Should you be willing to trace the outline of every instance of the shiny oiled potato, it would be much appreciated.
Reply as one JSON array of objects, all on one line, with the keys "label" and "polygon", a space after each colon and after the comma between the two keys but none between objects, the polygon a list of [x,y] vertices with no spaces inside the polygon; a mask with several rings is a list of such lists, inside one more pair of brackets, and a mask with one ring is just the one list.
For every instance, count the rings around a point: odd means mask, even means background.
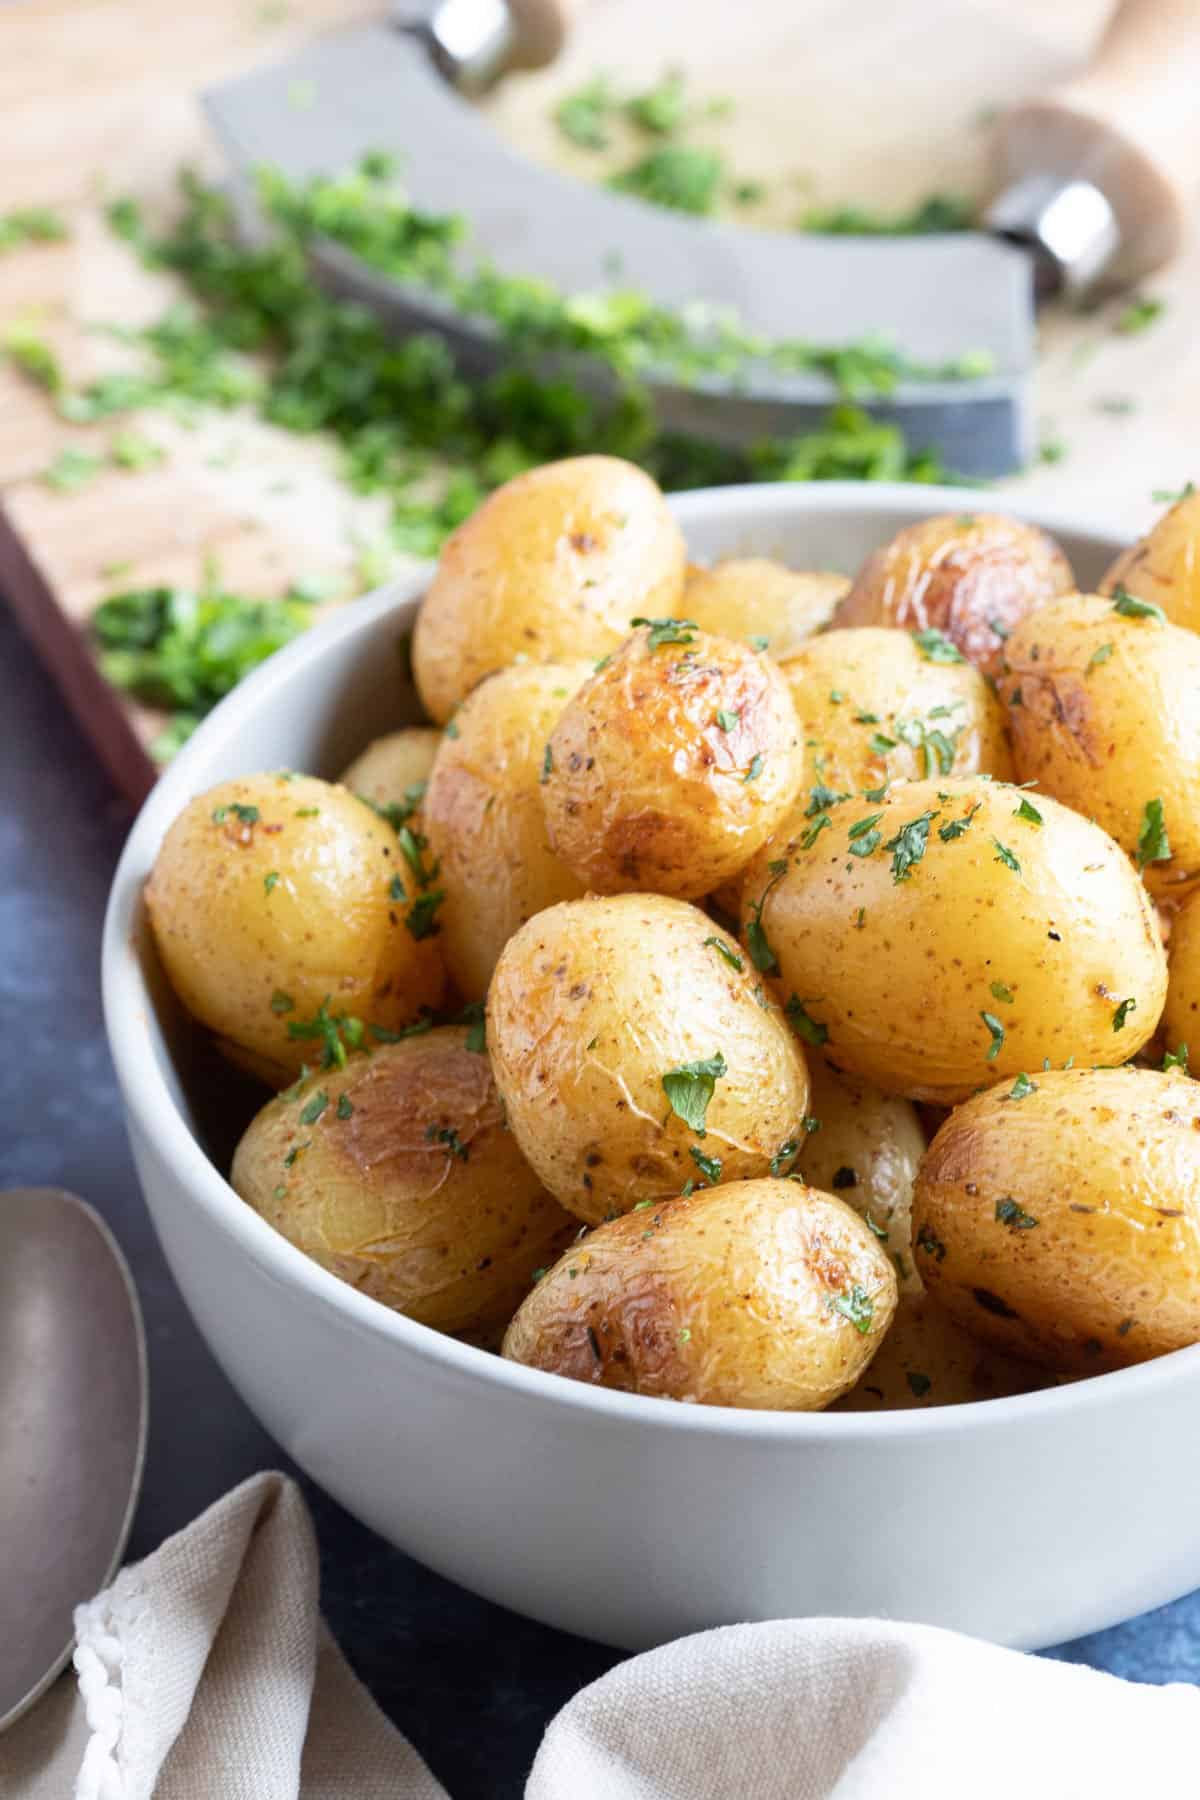
[{"label": "shiny oiled potato", "polygon": [[1169,971],[1168,988],[1163,1020],[1167,1045],[1170,1051],[1177,1052],[1182,1044],[1190,1049],[1195,1067],[1200,1072],[1200,895],[1193,895],[1172,922],[1168,958]]},{"label": "shiny oiled potato", "polygon": [[914,1202],[914,1240],[921,1273],[934,1297],[976,1335],[1000,1348],[1055,1370],[1089,1372],[1135,1363],[1200,1340],[1200,1085],[1181,1074],[1142,1069],[1084,1070],[1039,1072],[1031,1090],[1018,1100],[1004,1087],[991,1089],[958,1109],[937,1134],[919,1170]]},{"label": "shiny oiled potato", "polygon": [[829,622],[836,605],[851,586],[848,577],[827,571],[799,571],[767,558],[731,558],[708,568],[689,568],[684,591],[683,609],[702,630],[732,638],[758,641],[776,661],[783,661]]},{"label": "shiny oiled potato", "polygon": [[1011,778],[1012,766],[1004,710],[979,671],[939,631],[915,636],[907,631],[869,627],[853,630],[834,630],[812,640],[784,665],[810,763],[823,786],[838,793],[877,788],[889,779],[989,773],[1002,780]]},{"label": "shiny oiled potato", "polygon": [[504,1336],[503,1355],[513,1360],[596,1385],[703,1404],[784,1410],[820,1410],[852,1386],[885,1333],[897,1299],[892,1267],[856,1213],[835,1198],[790,1181],[765,1179],[731,1183],[648,1207],[602,1226],[564,1256],[527,1297]]},{"label": "shiny oiled potato", "polygon": [[760,968],[775,975],[798,1031],[843,1067],[910,1098],[954,1103],[986,1083],[1068,1060],[1112,1066],[1130,1058],[1155,1032],[1166,990],[1166,961],[1153,908],[1130,862],[1104,831],[1054,800],[996,783],[947,779],[899,785],[878,801],[841,802],[812,820],[807,836],[770,866],[760,894],[745,887],[745,939]]},{"label": "shiny oiled potato", "polygon": [[906,527],[868,558],[835,613],[836,626],[895,626],[916,631],[932,627],[943,632],[986,674],[998,674],[1007,635],[1025,614],[1054,596],[1071,591],[1076,585],[1067,559],[1055,541],[1038,527],[999,514],[966,513],[939,515]]},{"label": "shiny oiled potato", "polygon": [[804,1137],[794,1170],[812,1187],[837,1194],[863,1216],[895,1264],[902,1292],[921,1290],[911,1254],[911,1201],[916,1169],[925,1148],[925,1138],[911,1103],[885,1093],[864,1080],[832,1070],[819,1056],[808,1061],[810,1080],[809,1110],[811,1128]]},{"label": "shiny oiled potato", "polygon": [[473,1051],[462,1028],[442,1027],[349,1059],[345,1067],[317,1074],[270,1102],[251,1123],[236,1151],[230,1180],[238,1193],[288,1240],[332,1273],[396,1310],[443,1331],[494,1343],[526,1292],[535,1269],[558,1254],[579,1228],[539,1184],[508,1133],[485,1051]]},{"label": "shiny oiled potato", "polygon": [[1009,709],[1017,776],[1094,818],[1135,858],[1150,889],[1160,895],[1200,874],[1200,636],[1155,617],[1124,615],[1110,599],[1077,595],[1053,602],[1023,621],[1007,645],[1008,672],[999,687]]},{"label": "shiny oiled potato", "polygon": [[160,957],[170,982],[189,1011],[220,1038],[235,1059],[281,1085],[314,1057],[315,1034],[297,1035],[296,1028],[313,1022],[320,1009],[394,1031],[442,999],[445,981],[437,934],[437,890],[422,890],[394,829],[346,789],[314,778],[283,773],[257,775],[224,783],[193,799],[170,827],[146,887],[146,904]]},{"label": "shiny oiled potato", "polygon": [[591,672],[591,663],[571,665],[520,664],[487,678],[465,702],[440,747],[421,808],[431,855],[440,863],[438,881],[446,896],[440,915],[443,949],[449,971],[465,999],[482,999],[501,948],[524,921],[556,902],[583,893],[581,881],[550,848],[541,800],[547,740],[571,694]]},{"label": "shiny oiled potato", "polygon": [[536,662],[603,656],[628,632],[633,616],[677,613],[686,564],[683,538],[654,480],[630,463],[606,456],[584,456],[549,464],[512,479],[493,494],[448,539],[418,617],[413,644],[414,677],[429,716],[443,725],[472,688],[486,675],[523,657]]},{"label": "shiny oiled potato", "polygon": [[979,1342],[928,1295],[903,1293],[882,1345],[853,1389],[836,1403],[836,1410],[852,1412],[919,1409],[972,1402],[1032,1391],[1046,1385],[1045,1371]]},{"label": "shiny oiled potato", "polygon": [[1122,586],[1142,600],[1157,604],[1176,625],[1200,632],[1200,495],[1189,482],[1178,500],[1147,535],[1118,557],[1102,580],[1100,592],[1111,596]]},{"label": "shiny oiled potato", "polygon": [[516,1140],[546,1186],[575,1214],[593,1224],[646,1200],[677,1194],[688,1180],[719,1182],[788,1171],[799,1147],[809,1097],[806,1063],[776,1004],[768,998],[736,942],[692,905],[655,895],[576,899],[550,908],[521,928],[500,955],[488,994],[488,1041],[495,1075]]},{"label": "shiny oiled potato", "polygon": [[587,887],[600,893],[651,891],[698,899],[736,873],[782,822],[803,775],[803,752],[787,684],[774,661],[742,644],[698,631],[687,621],[665,620],[640,628],[583,685],[564,709],[548,741],[542,795],[551,846]]},{"label": "shiny oiled potato", "polygon": [[341,775],[340,784],[379,808],[388,810],[398,823],[408,823],[414,831],[420,829],[420,804],[442,736],[440,731],[421,726],[399,730],[375,740]]}]

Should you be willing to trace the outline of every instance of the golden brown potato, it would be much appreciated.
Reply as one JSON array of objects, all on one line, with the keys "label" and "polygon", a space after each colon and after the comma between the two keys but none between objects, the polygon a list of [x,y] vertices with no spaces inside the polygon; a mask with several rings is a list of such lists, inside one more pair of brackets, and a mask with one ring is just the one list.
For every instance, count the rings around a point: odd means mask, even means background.
[{"label": "golden brown potato", "polygon": [[541,799],[546,747],[550,734],[570,696],[591,671],[591,664],[520,664],[489,677],[465,702],[438,751],[421,810],[431,855],[440,863],[438,880],[446,895],[441,914],[443,955],[455,983],[466,999],[482,999],[500,950],[522,923],[553,903],[582,894],[582,883],[550,849]]},{"label": "golden brown potato", "polygon": [[421,830],[420,805],[442,735],[441,731],[420,727],[401,729],[373,741],[340,777],[340,784],[378,808],[385,809],[396,825],[408,823],[415,832]]},{"label": "golden brown potato", "polygon": [[168,830],[146,887],[146,903],[160,958],[172,985],[191,1014],[221,1038],[235,1060],[281,1085],[321,1049],[317,1018],[350,1020],[343,1031],[357,1036],[361,1023],[395,1031],[439,1003],[446,983],[437,936],[438,891],[421,885],[394,829],[346,789],[313,778],[276,772],[225,782],[192,800]]},{"label": "golden brown potato", "polygon": [[682,610],[704,631],[741,640],[752,640],[779,662],[794,654],[801,644],[828,624],[835,607],[851,585],[847,576],[826,571],[797,571],[769,558],[730,558],[708,568],[688,567]]},{"label": "golden brown potato", "polygon": [[586,887],[602,893],[652,891],[690,899],[702,896],[736,874],[781,823],[803,776],[803,751],[786,681],[773,661],[741,644],[699,632],[687,621],[659,621],[636,632],[584,684],[563,711],[549,739],[542,796],[550,844]]},{"label": "golden brown potato", "polygon": [[1017,628],[1007,646],[1008,674],[1000,684],[1008,709],[1018,776],[1093,818],[1134,857],[1150,890],[1162,895],[1200,875],[1200,636],[1152,616],[1124,616],[1109,599],[1075,594],[1038,610]]},{"label": "golden brown potato", "polygon": [[1039,1072],[1031,1090],[1017,1100],[1006,1087],[992,1088],[958,1108],[932,1142],[918,1174],[913,1213],[915,1252],[930,1292],[972,1333],[1008,1352],[1056,1370],[1092,1372],[1135,1363],[1200,1340],[1200,1085],[1181,1074],[1142,1069],[1084,1070]]},{"label": "golden brown potato", "polygon": [[482,677],[521,658],[541,662],[603,656],[627,634],[633,616],[678,613],[685,567],[683,538],[655,482],[632,464],[611,457],[585,456],[548,464],[508,481],[448,538],[418,617],[413,642],[413,675],[429,716],[443,725]]},{"label": "golden brown potato", "polygon": [[488,995],[488,1039],[495,1075],[516,1140],[547,1187],[574,1213],[593,1225],[644,1200],[676,1195],[688,1180],[717,1183],[790,1170],[802,1136],[809,1088],[805,1061],[776,1004],[769,1000],[734,940],[694,906],[654,895],[578,899],[550,908],[521,928],[500,954]]},{"label": "golden brown potato", "polygon": [[1122,586],[1140,599],[1158,605],[1175,625],[1200,632],[1200,495],[1189,481],[1178,500],[1147,535],[1118,557],[1101,582],[1100,593],[1111,596]]},{"label": "golden brown potato", "polygon": [[641,1394],[713,1405],[808,1411],[822,1409],[854,1383],[886,1330],[897,1300],[892,1266],[855,1212],[835,1198],[790,1181],[766,1179],[731,1183],[648,1207],[602,1226],[564,1256],[525,1300],[504,1337],[505,1357],[581,1381]]},{"label": "golden brown potato", "polygon": [[837,627],[892,626],[910,630],[936,629],[947,635],[965,656],[986,674],[998,674],[1007,635],[1027,612],[1076,586],[1063,550],[1044,530],[1018,520],[992,513],[943,514],[905,528],[868,558],[835,613]]},{"label": "golden brown potato", "polygon": [[1163,1018],[1166,1044],[1170,1051],[1177,1053],[1181,1046],[1190,1048],[1195,1066],[1200,1071],[1200,893],[1191,897],[1174,918],[1171,927],[1168,955],[1169,975],[1167,995]]},{"label": "golden brown potato", "polygon": [[493,1344],[528,1290],[534,1271],[564,1248],[579,1228],[541,1187],[507,1130],[485,1051],[471,1051],[466,1030],[445,1026],[348,1060],[346,1067],[315,1074],[270,1102],[251,1123],[236,1151],[230,1179],[237,1192],[283,1236],[332,1273],[393,1309],[442,1331]]},{"label": "golden brown potato", "polygon": [[1045,1371],[980,1343],[928,1295],[903,1293],[885,1338],[855,1387],[838,1401],[834,1410],[852,1412],[918,1409],[973,1402],[1033,1391],[1048,1384]]},{"label": "golden brown potato", "polygon": [[921,1291],[911,1252],[911,1209],[913,1182],[926,1142],[914,1109],[908,1101],[888,1095],[861,1079],[835,1071],[817,1055],[808,1060],[810,1080],[809,1123],[817,1126],[806,1133],[794,1169],[810,1186],[836,1194],[864,1217],[896,1266],[901,1292]]},{"label": "golden brown potato", "polygon": [[1129,861],[1102,829],[1052,800],[997,783],[946,779],[897,785],[878,801],[844,802],[814,817],[805,836],[770,864],[760,893],[744,889],[747,950],[762,971],[777,976],[790,1016],[806,1041],[886,1091],[953,1104],[986,1083],[1068,1060],[1112,1066],[1131,1057],[1153,1035],[1165,996],[1166,962],[1153,908]]}]

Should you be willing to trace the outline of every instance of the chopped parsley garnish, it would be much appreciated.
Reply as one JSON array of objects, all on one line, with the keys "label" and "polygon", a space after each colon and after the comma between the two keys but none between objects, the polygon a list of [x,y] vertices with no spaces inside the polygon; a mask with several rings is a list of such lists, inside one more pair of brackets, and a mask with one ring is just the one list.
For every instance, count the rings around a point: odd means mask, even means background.
[{"label": "chopped parsley garnish", "polygon": [[760,753],[756,753],[753,757],[744,778],[744,785],[757,780],[761,773],[764,765],[764,756]]},{"label": "chopped parsley garnish", "polygon": [[1101,666],[1112,656],[1114,647],[1113,642],[1106,642],[1098,647],[1092,654],[1085,668],[1085,678],[1095,668]]},{"label": "chopped parsley garnish", "polygon": [[668,144],[641,157],[628,167],[609,177],[607,185],[617,191],[632,195],[650,204],[701,216],[712,213],[725,172],[725,162],[717,152],[681,144]]},{"label": "chopped parsley garnish", "polygon": [[832,821],[830,815],[825,811],[817,815],[803,835],[800,840],[799,846],[802,851],[806,852],[814,846],[823,831],[832,827]]},{"label": "chopped parsley garnish", "polygon": [[1027,1074],[1021,1072],[1017,1077],[1007,1098],[1014,1101],[1019,1101],[1037,1091],[1037,1084],[1032,1081]]},{"label": "chopped parsley garnish", "polygon": [[384,1044],[393,1044],[428,1033],[433,1027],[434,1021],[431,1016],[425,1016],[408,1026],[396,1031],[373,1024],[368,1027],[371,1036],[377,1041]]},{"label": "chopped parsley garnish", "polygon": [[1042,815],[1025,796],[1022,796],[1013,816],[1037,826],[1041,826],[1044,822]]},{"label": "chopped parsley garnish", "polygon": [[1019,861],[1012,851],[993,836],[992,843],[996,853],[994,860],[999,862],[1014,872],[1019,874],[1021,870]]},{"label": "chopped parsley garnish", "polygon": [[994,980],[990,985],[990,991],[993,997],[998,1001],[1011,1004],[1014,1000],[1014,994],[1007,984]]},{"label": "chopped parsley garnish", "polygon": [[951,639],[939,630],[931,627],[913,634],[913,641],[924,657],[932,662],[950,664],[962,664],[967,660]]},{"label": "chopped parsley garnish", "polygon": [[769,974],[778,972],[778,960],[768,941],[762,921],[762,914],[767,897],[775,885],[783,878],[788,866],[785,859],[772,862],[767,866],[771,877],[758,902],[749,902],[749,911],[752,916],[746,922],[746,946],[752,962],[759,973]]},{"label": "chopped parsley garnish", "polygon": [[553,770],[553,757],[551,744],[547,743],[544,750],[540,779],[540,784],[545,785]]},{"label": "chopped parsley garnish", "polygon": [[289,1020],[287,1027],[288,1038],[295,1040],[316,1040],[322,1044],[320,1067],[327,1069],[333,1067],[344,1068],[347,1061],[347,1048],[358,1049],[364,1046],[364,1027],[361,1019],[344,1013],[332,1014],[328,1011],[331,996],[326,996],[314,1016],[306,1020]]},{"label": "chopped parsley garnish", "polygon": [[1181,1070],[1185,1075],[1189,1073],[1189,1051],[1187,1043],[1180,1043],[1175,1051],[1166,1050],[1161,1066],[1164,1073],[1176,1069]]},{"label": "chopped parsley garnish", "polygon": [[742,958],[722,939],[715,936],[708,936],[704,941],[705,946],[714,948],[723,959],[732,967],[740,973],[744,970],[744,963]]},{"label": "chopped parsley garnish", "polygon": [[449,1022],[458,1025],[466,1025],[468,1029],[464,1047],[470,1052],[482,1055],[486,1050],[486,1021],[485,1002],[475,1001],[467,1004],[455,1018]]},{"label": "chopped parsley garnish", "polygon": [[716,721],[720,729],[727,733],[735,729],[741,716],[738,712],[724,709],[719,709],[716,715]]},{"label": "chopped parsley garnish", "polygon": [[268,896],[277,885],[280,879],[279,871],[270,871],[264,877],[264,891]]},{"label": "chopped parsley garnish", "polygon": [[672,1111],[701,1138],[706,1136],[706,1113],[715,1090],[715,1082],[727,1075],[727,1065],[722,1054],[718,1051],[712,1058],[680,1065],[661,1076],[662,1086]]},{"label": "chopped parsley garnish", "polygon": [[1172,853],[1165,823],[1163,803],[1160,797],[1146,802],[1137,843],[1136,859],[1139,869],[1153,863],[1171,860]]},{"label": "chopped parsley garnish", "polygon": [[1113,326],[1114,331],[1122,335],[1136,335],[1144,331],[1157,321],[1165,309],[1165,303],[1161,298],[1145,295],[1136,295],[1118,314]]},{"label": "chopped parsley garnish", "polygon": [[812,1047],[820,1047],[828,1041],[829,1033],[826,1025],[812,1016],[798,996],[793,993],[787,1002],[784,1010],[789,1021],[798,1036]]},{"label": "chopped parsley garnish", "polygon": [[388,890],[389,900],[396,903],[404,903],[407,899],[407,892],[402,879],[399,874],[394,874],[391,879]]},{"label": "chopped parsley garnish", "polygon": [[270,1003],[271,1011],[277,1015],[283,1015],[295,1009],[295,1001],[291,996],[282,990],[276,989],[273,994]]},{"label": "chopped parsley garnish", "polygon": [[652,651],[666,645],[681,644],[686,645],[695,642],[695,633],[700,629],[694,620],[671,618],[652,619],[638,616],[631,619],[631,627],[648,627],[648,648]]},{"label": "chopped parsley garnish", "polygon": [[1160,504],[1177,504],[1193,495],[1196,491],[1195,484],[1190,480],[1177,490],[1165,489],[1156,489],[1152,491],[1151,497],[1154,502]]},{"label": "chopped parsley garnish", "polygon": [[1166,624],[1166,615],[1162,608],[1155,604],[1138,599],[1121,584],[1117,584],[1114,590],[1113,610],[1121,616],[1129,618],[1150,618],[1161,624]]},{"label": "chopped parsley garnish", "polygon": [[1038,1226],[1038,1219],[1029,1213],[1012,1197],[1006,1197],[997,1201],[995,1208],[995,1220],[1014,1230],[1027,1230]]},{"label": "chopped parsley garnish", "polygon": [[713,1186],[720,1184],[723,1164],[720,1158],[707,1156],[697,1145],[689,1146],[690,1154],[700,1171]]},{"label": "chopped parsley garnish", "polygon": [[849,1321],[861,1335],[866,1335],[870,1329],[874,1311],[873,1299],[860,1284],[855,1283],[848,1291],[831,1297],[828,1302],[829,1308]]},{"label": "chopped parsley garnish", "polygon": [[[793,1165],[799,1153],[800,1145],[798,1140],[790,1138],[782,1144],[771,1158],[769,1166],[771,1175],[777,1178],[783,1176]],[[803,1126],[806,1131],[810,1129],[810,1121],[806,1119]],[[816,1128],[817,1122],[811,1121],[812,1128]]]},{"label": "chopped parsley garnish", "polygon": [[892,871],[894,885],[910,878],[912,869],[923,857],[926,851],[930,826],[935,815],[932,811],[927,811],[903,825],[898,833],[885,844],[885,849],[892,852]]},{"label": "chopped parsley garnish", "polygon": [[810,819],[847,799],[848,795],[836,792],[819,782],[809,791],[809,797],[804,816]]},{"label": "chopped parsley garnish", "polygon": [[934,1257],[936,1261],[940,1262],[944,1261],[946,1254],[946,1247],[936,1236],[928,1224],[923,1222],[914,1241],[917,1248]]},{"label": "chopped parsley garnish", "polygon": [[982,802],[973,803],[967,814],[940,827],[938,833],[939,838],[944,842],[952,842],[965,834],[977,812],[981,809]]},{"label": "chopped parsley garnish", "polygon": [[305,1105],[299,1115],[300,1123],[306,1125],[312,1124],[319,1120],[329,1104],[327,1093],[323,1090],[318,1090]]},{"label": "chopped parsley garnish", "polygon": [[1004,1043],[1006,1034],[1004,1025],[996,1016],[986,1011],[981,1011],[979,1016],[987,1028],[991,1038],[991,1042],[986,1054],[986,1059],[991,1062],[997,1057]]},{"label": "chopped parsley garnish", "polygon": [[1112,1028],[1115,1033],[1123,1029],[1130,1014],[1137,1009],[1137,1001],[1135,997],[1129,997],[1120,1002],[1114,1012],[1112,1022]]},{"label": "chopped parsley garnish", "polygon": [[68,237],[67,224],[59,214],[46,207],[19,208],[0,215],[0,254],[27,244],[60,242]]},{"label": "chopped parsley garnish", "polygon": [[425,1137],[427,1142],[439,1144],[446,1148],[451,1156],[464,1162],[469,1159],[470,1144],[462,1142],[455,1128],[441,1127],[431,1123],[426,1130]]},{"label": "chopped parsley garnish", "polygon": [[761,634],[752,634],[746,638],[747,644],[755,651],[759,653],[765,653],[769,646],[769,637]]},{"label": "chopped parsley garnish", "polygon": [[436,914],[446,897],[446,891],[440,889],[421,894],[414,902],[405,916],[405,924],[412,937],[419,941],[435,934],[439,928],[436,922]]},{"label": "chopped parsley garnish", "polygon": [[343,1092],[339,1097],[336,1108],[336,1117],[341,1120],[347,1120],[353,1115],[354,1109],[353,1105],[347,1093]]},{"label": "chopped parsley garnish", "polygon": [[870,738],[868,747],[875,755],[884,756],[897,747],[897,740],[877,731]]},{"label": "chopped parsley garnish", "polygon": [[561,99],[554,111],[554,120],[560,131],[568,140],[582,149],[605,150],[611,142],[610,124],[618,103],[608,80],[601,74]]}]

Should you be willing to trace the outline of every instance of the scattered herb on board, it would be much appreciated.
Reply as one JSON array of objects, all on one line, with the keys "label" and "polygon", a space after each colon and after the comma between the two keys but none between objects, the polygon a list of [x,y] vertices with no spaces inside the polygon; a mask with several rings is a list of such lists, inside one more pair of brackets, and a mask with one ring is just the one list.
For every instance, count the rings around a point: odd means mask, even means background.
[{"label": "scattered herb on board", "polygon": [[666,144],[649,152],[608,178],[607,185],[615,191],[633,196],[651,205],[701,216],[711,215],[715,209],[727,171],[724,158],[715,150],[682,144]]},{"label": "scattered herb on board", "polygon": [[660,1080],[672,1111],[701,1138],[707,1135],[705,1123],[708,1106],[714,1094],[716,1081],[727,1074],[727,1065],[722,1054],[718,1051],[712,1058],[680,1065],[664,1074]]},{"label": "scattered herb on board", "polygon": [[1114,321],[1113,328],[1116,333],[1123,335],[1136,335],[1146,330],[1160,318],[1165,310],[1165,302],[1160,298],[1139,294],[1123,307]]},{"label": "scattered herb on board", "polygon": [[73,493],[85,487],[99,472],[103,466],[103,458],[77,445],[69,444],[61,449],[43,472],[42,479],[46,486],[60,493]]},{"label": "scattered herb on board", "polygon": [[864,235],[879,236],[920,235],[968,230],[974,225],[975,207],[965,196],[941,191],[931,193],[906,210],[888,214],[857,205],[843,205],[826,209],[811,209],[803,216],[802,229],[813,233],[833,235]]},{"label": "scattered herb on board", "polygon": [[618,107],[617,97],[608,79],[602,75],[597,75],[561,99],[554,110],[554,121],[562,135],[578,147],[591,150],[604,150],[611,144],[611,124]]},{"label": "scattered herb on board", "polygon": [[17,248],[33,244],[47,244],[65,241],[69,234],[65,220],[58,213],[47,207],[30,207],[0,213],[0,255]]},{"label": "scattered herb on board", "polygon": [[0,350],[28,379],[51,395],[58,395],[64,387],[64,378],[57,358],[51,348],[29,324],[13,324],[0,337]]}]

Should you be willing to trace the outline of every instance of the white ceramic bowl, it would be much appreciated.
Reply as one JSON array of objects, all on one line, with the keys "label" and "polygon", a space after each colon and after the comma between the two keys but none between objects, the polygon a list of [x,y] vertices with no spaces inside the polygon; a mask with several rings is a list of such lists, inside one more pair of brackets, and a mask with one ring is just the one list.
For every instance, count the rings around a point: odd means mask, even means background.
[{"label": "white ceramic bowl", "polygon": [[[149,945],[140,892],[163,834],[188,797],[227,777],[282,765],[335,774],[372,736],[408,717],[396,649],[423,585],[417,578],[348,607],[270,661],[214,712],[160,780],[137,820],[116,875],[103,939],[106,1021],[142,1185],[174,1275],[214,1354],[254,1411],[297,1462],[363,1521],[431,1567],[491,1599],[554,1625],[633,1649],[716,1623],[802,1615],[880,1615],[930,1622],[1029,1648],[1104,1626],[1200,1584],[1200,1347],[1057,1390],[934,1411],[879,1415],[791,1415],[685,1406],[598,1390],[499,1360],[394,1314],[309,1262],[240,1201],[193,1134],[181,1033]],[[682,497],[676,507],[694,556],[772,552],[800,566],[853,569],[869,549],[917,517],[989,503],[962,490],[833,484],[726,489]],[[1120,546],[1104,535],[1049,518],[1086,587]]]}]

